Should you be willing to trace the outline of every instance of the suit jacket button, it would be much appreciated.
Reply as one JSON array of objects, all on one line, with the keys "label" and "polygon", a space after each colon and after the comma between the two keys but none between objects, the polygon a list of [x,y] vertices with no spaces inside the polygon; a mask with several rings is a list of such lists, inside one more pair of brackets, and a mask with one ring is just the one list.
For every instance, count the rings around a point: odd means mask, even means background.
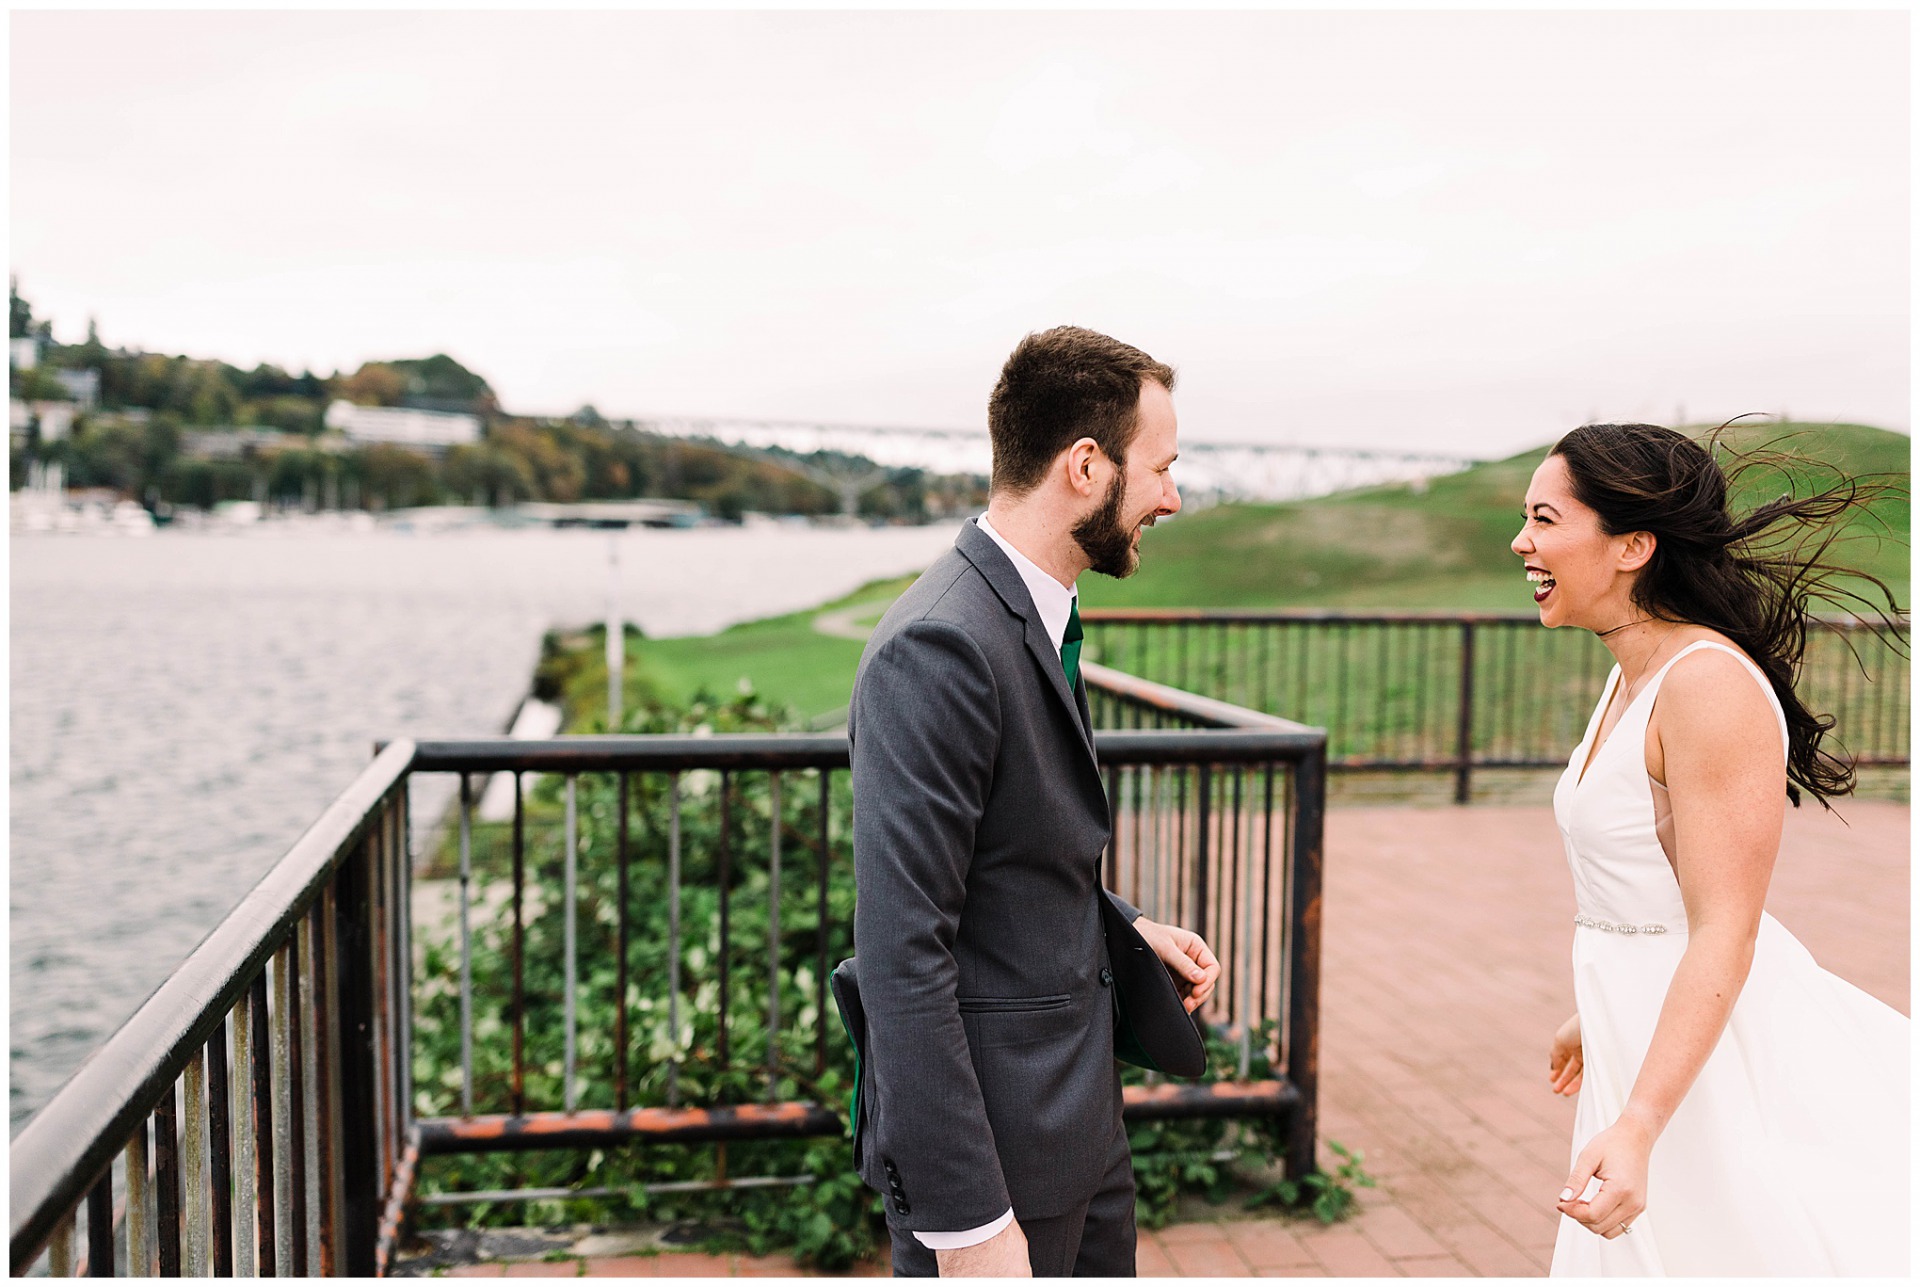
[{"label": "suit jacket button", "polygon": [[1099,973],[1099,981],[1101,986],[1106,987],[1112,987],[1114,980],[1114,976],[1109,968],[1103,967]]},{"label": "suit jacket button", "polygon": [[910,1214],[911,1208],[905,1201],[896,1201],[895,1205],[895,1209],[898,1214],[905,1215]]}]

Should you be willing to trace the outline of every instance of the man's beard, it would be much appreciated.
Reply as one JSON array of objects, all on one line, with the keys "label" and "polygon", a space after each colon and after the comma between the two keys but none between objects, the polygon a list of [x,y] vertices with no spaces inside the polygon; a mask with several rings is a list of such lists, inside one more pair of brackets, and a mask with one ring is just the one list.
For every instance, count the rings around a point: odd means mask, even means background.
[{"label": "man's beard", "polygon": [[1139,559],[1132,546],[1132,531],[1121,520],[1125,489],[1124,471],[1117,471],[1100,506],[1073,526],[1071,534],[1089,560],[1091,570],[1114,578],[1125,578],[1137,571]]}]

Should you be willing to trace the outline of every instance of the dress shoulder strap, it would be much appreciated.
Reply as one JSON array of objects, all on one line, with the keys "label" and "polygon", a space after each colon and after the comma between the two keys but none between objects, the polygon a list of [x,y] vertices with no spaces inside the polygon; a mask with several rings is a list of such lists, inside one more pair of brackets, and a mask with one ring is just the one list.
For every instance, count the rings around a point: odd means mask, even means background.
[{"label": "dress shoulder strap", "polygon": [[[1789,734],[1783,708],[1770,680],[1751,660],[1737,649],[1715,640],[1698,640],[1685,646],[1663,665],[1650,686],[1655,689],[1662,683],[1666,674],[1678,661],[1695,650],[1712,649],[1724,652],[1734,657],[1757,682],[1775,714],[1782,740],[1783,762],[1787,757]],[[1654,702],[1651,698],[1647,707],[1650,714]]]}]

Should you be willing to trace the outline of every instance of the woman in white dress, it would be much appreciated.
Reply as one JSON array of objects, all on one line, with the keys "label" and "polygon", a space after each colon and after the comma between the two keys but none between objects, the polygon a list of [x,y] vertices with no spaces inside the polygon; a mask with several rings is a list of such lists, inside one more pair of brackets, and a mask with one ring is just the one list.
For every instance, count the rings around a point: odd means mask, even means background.
[{"label": "woman in white dress", "polygon": [[1684,435],[1651,425],[1589,425],[1566,435],[1533,475],[1514,552],[1523,559],[1544,626],[1586,628],[1601,637],[1618,662],[1554,798],[1577,898],[1573,954],[1577,1011],[1551,1040],[1550,1080],[1557,1093],[1578,1094],[1573,1156],[1552,1265],[1554,1275],[1907,1275],[1909,1235],[1908,1019],[1822,968],[1763,907],[1788,803],[1851,792],[1853,769],[1820,746],[1834,720],[1812,713],[1793,693],[1811,599],[1849,597],[1831,582],[1837,568],[1782,548],[1779,536],[1842,516],[1862,492],[1850,484],[1808,499],[1781,498],[1740,519],[1728,514],[1726,478],[1708,450]]}]

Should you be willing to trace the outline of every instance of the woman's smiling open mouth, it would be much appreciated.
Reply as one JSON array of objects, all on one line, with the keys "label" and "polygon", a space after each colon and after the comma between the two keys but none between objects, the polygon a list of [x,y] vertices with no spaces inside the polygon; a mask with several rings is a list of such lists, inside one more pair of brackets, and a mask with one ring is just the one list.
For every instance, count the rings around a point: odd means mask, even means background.
[{"label": "woman's smiling open mouth", "polygon": [[1537,588],[1532,592],[1535,603],[1543,603],[1556,585],[1553,575],[1543,569],[1529,564],[1526,568],[1527,581],[1537,583]]}]

